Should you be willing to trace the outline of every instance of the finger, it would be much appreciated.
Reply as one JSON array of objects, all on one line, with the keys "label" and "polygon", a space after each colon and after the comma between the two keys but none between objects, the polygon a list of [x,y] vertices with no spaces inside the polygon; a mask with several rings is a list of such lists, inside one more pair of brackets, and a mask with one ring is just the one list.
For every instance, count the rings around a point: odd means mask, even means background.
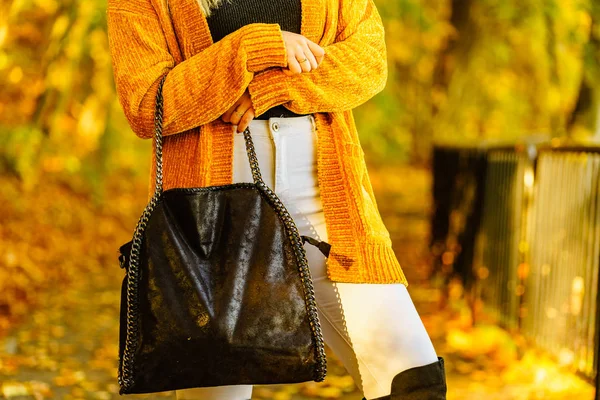
[{"label": "finger", "polygon": [[229,123],[230,121],[230,115],[229,110],[222,114],[221,116],[221,120],[224,122]]},{"label": "finger", "polygon": [[234,112],[240,104],[242,98],[240,98],[223,114],[221,118],[225,122],[231,123],[232,114],[233,115],[235,115]]},{"label": "finger", "polygon": [[295,55],[288,60],[288,70],[293,74],[298,74],[302,72],[302,68]]},{"label": "finger", "polygon": [[237,127],[237,133],[241,133],[244,132],[249,125],[249,123],[253,120],[255,116],[253,107],[249,107],[246,111],[244,115],[241,119],[240,122]]},{"label": "finger", "polygon": [[231,114],[230,123],[233,125],[238,125],[241,119],[245,113],[247,109],[247,107],[242,104]]},{"label": "finger", "polygon": [[325,52],[324,48],[323,48],[317,44],[309,40],[308,42],[308,46],[311,52],[314,56],[317,61],[317,62],[320,66],[320,64],[324,58]]},{"label": "finger", "polygon": [[315,56],[315,57],[322,56],[325,54],[325,50],[323,47],[312,41],[307,39],[306,41],[308,46]]},{"label": "finger", "polygon": [[310,61],[310,60],[304,52],[304,48],[303,50],[296,55],[296,56],[301,67],[303,72],[310,72],[312,68]]},{"label": "finger", "polygon": [[232,124],[234,125],[238,125],[248,109],[252,107],[252,101],[249,96],[245,92],[244,94],[241,98],[241,100],[240,104],[236,110],[237,111],[233,113],[232,120]]},{"label": "finger", "polygon": [[316,69],[318,66],[317,60],[316,59],[309,47],[308,44],[305,44],[305,48],[304,53],[310,64],[311,68],[311,70]]}]

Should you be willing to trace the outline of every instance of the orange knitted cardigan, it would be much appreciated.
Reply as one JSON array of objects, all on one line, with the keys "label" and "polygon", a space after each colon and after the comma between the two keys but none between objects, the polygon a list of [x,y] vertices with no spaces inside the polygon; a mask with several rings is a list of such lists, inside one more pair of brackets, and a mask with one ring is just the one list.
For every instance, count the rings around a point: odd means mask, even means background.
[{"label": "orange knitted cardigan", "polygon": [[[287,55],[279,24],[250,23],[213,44],[205,16],[196,0],[108,0],[107,9],[108,38],[118,99],[134,133],[143,140],[153,138],[155,98],[161,76],[168,72],[163,88],[163,190],[175,187],[200,187],[232,184],[233,137],[232,125],[221,121],[220,117],[248,90],[257,116],[279,103],[297,113],[314,115],[318,134],[317,162],[318,178],[328,239],[332,247],[326,262],[328,278],[337,282],[370,283],[408,283],[393,250],[390,235],[381,218],[368,174],[363,151],[356,130],[352,109],[366,102],[385,88],[388,73],[383,24],[373,0],[302,0],[301,34],[325,48],[325,56],[320,66],[313,71],[289,76],[281,70],[287,66]],[[148,200],[154,191],[155,167],[152,161]]]}]

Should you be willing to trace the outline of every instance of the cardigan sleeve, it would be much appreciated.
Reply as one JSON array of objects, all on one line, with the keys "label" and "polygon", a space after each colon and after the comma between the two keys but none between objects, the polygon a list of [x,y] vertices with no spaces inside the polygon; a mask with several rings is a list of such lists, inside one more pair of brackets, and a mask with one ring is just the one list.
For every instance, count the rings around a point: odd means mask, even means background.
[{"label": "cardigan sleeve", "polygon": [[268,68],[256,74],[248,87],[256,116],[260,115],[270,108],[281,104],[291,111],[302,114],[343,111],[352,109],[362,104],[384,89],[388,73],[384,26],[373,0],[339,0],[340,7],[337,36],[333,43],[324,47],[325,53],[323,60],[317,69],[292,75],[285,74],[281,68]]},{"label": "cardigan sleeve", "polygon": [[176,64],[168,49],[165,37],[157,15],[149,0],[108,0],[107,11],[107,29],[117,96],[133,131],[139,138],[150,139],[154,134],[155,97],[161,77],[167,73],[163,88],[163,136],[180,133],[215,120],[225,112],[242,96],[255,73],[269,67],[287,65],[287,52],[279,24],[255,23],[246,25],[182,62]]}]

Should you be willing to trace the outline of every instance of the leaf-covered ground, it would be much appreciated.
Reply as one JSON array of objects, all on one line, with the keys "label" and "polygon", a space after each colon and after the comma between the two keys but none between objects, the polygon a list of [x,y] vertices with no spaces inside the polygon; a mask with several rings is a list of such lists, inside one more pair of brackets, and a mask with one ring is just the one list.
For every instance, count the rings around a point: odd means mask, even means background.
[{"label": "leaf-covered ground", "polygon": [[[0,202],[3,212],[0,236],[3,250],[0,260],[0,399],[115,399],[119,397],[117,381],[118,323],[120,284],[124,271],[118,267],[116,248],[130,238],[145,201],[146,181],[133,185],[126,179],[114,179],[110,187],[111,201],[93,208],[86,197],[75,193],[63,185],[50,182],[33,192],[23,193],[15,180],[0,178]],[[521,399],[593,399],[594,388],[542,353],[528,346],[524,339],[509,334],[484,316],[473,327],[468,307],[464,303],[461,285],[457,282],[450,283],[448,301],[443,301],[438,282],[426,280],[430,270],[430,256],[427,250],[430,176],[427,170],[396,166],[389,170],[371,169],[370,174],[381,212],[393,237],[395,249],[410,282],[409,291],[434,342],[437,352],[446,359],[449,392],[448,399],[464,400]],[[297,400],[312,398],[332,398],[360,400],[362,396],[328,347],[329,371],[326,381],[286,385],[259,385],[254,388],[253,399]],[[148,395],[129,395],[130,398],[175,398],[173,391]]]}]

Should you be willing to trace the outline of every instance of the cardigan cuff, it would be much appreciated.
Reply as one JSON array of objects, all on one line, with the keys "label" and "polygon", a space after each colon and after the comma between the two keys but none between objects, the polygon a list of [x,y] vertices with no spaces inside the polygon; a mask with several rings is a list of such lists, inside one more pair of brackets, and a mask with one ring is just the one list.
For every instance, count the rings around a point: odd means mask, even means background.
[{"label": "cardigan cuff", "polygon": [[285,103],[291,100],[290,98],[289,77],[279,68],[273,68],[255,74],[248,86],[248,90],[255,113],[255,118],[271,108]]},{"label": "cardigan cuff", "polygon": [[248,31],[243,37],[243,47],[247,53],[247,70],[251,72],[258,72],[270,67],[287,67],[287,51],[280,26],[278,23],[253,23],[246,26]]}]

